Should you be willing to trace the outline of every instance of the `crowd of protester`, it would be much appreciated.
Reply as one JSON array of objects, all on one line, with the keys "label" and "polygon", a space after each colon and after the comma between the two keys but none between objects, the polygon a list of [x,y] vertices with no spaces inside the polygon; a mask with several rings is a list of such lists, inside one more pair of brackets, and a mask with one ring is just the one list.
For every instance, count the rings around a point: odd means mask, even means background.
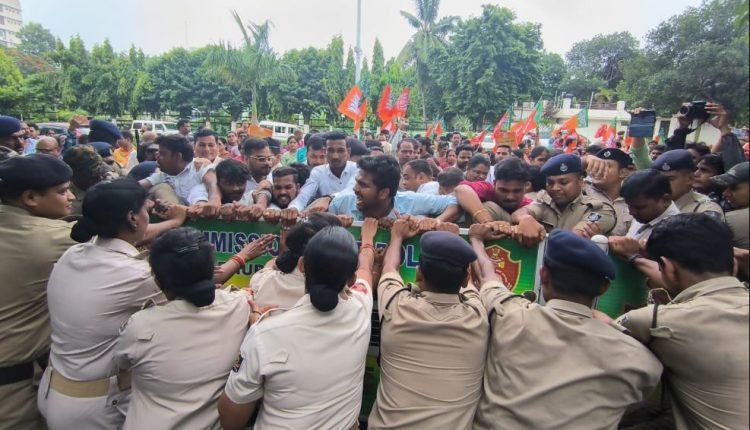
[{"label": "crowd of protester", "polygon": [[[0,315],[0,429],[147,428],[358,428],[373,310],[379,317],[380,384],[366,425],[372,429],[597,428],[748,428],[750,402],[748,300],[750,188],[747,138],[732,134],[724,107],[708,103],[709,123],[721,132],[721,140],[711,145],[689,142],[691,122],[682,116],[675,134],[663,144],[635,137],[628,148],[596,141],[567,152],[564,142],[542,147],[531,133],[517,145],[500,144],[488,152],[456,132],[441,136],[408,135],[408,131],[367,133],[362,140],[342,132],[296,132],[285,141],[254,136],[247,122],[223,136],[180,120],[177,134],[159,135],[147,129],[123,132],[110,122],[73,117],[67,136],[36,136],[34,126],[0,115],[0,277],[4,278]],[[546,241],[539,278],[540,298],[521,295],[502,282],[484,244],[504,237],[530,247]],[[280,236],[262,235],[219,266],[205,234],[184,225],[189,218],[217,218],[236,223],[260,221],[281,225]],[[644,274],[649,292],[648,302],[614,320],[592,308],[618,274],[612,259],[600,246],[602,235],[611,254]],[[403,241],[421,234],[417,284],[406,284],[400,274]],[[226,282],[250,261],[268,252],[278,238],[279,252],[241,288]],[[391,232],[387,250],[374,248],[377,229]],[[359,244],[346,228],[361,221]],[[90,132],[80,136],[75,131],[86,125]],[[468,228],[468,239],[459,236],[459,228]]]}]

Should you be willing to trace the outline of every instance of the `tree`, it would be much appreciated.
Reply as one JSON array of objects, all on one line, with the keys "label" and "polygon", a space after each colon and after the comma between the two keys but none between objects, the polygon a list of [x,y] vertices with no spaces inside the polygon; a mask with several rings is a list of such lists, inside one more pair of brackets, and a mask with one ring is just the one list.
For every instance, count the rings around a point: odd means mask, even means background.
[{"label": "tree", "polygon": [[542,70],[541,81],[543,97],[551,99],[560,88],[561,83],[565,77],[566,71],[565,63],[560,55],[547,52],[543,54],[541,66]]},{"label": "tree", "polygon": [[30,22],[22,26],[18,33],[18,38],[20,39],[19,50],[26,54],[36,56],[45,56],[55,51],[56,47],[56,42],[55,38],[48,29],[37,23]]},{"label": "tree", "polygon": [[591,39],[577,42],[566,55],[568,78],[563,85],[563,89],[574,94],[580,98],[588,98],[591,92],[595,92],[602,86],[613,90],[622,79],[621,62],[632,58],[638,54],[638,41],[628,32],[620,32],[607,35],[597,35]]},{"label": "tree", "polygon": [[[372,65],[370,71],[368,82],[368,96],[370,101],[369,103],[372,107],[371,111],[374,112],[379,102],[382,91],[386,83],[383,80],[385,65],[383,50],[382,46],[378,38],[376,38],[373,46]],[[372,116],[373,121],[375,120],[376,116]]]},{"label": "tree", "polygon": [[413,0],[416,11],[416,16],[402,9],[400,13],[416,31],[403,48],[399,56],[399,61],[408,66],[414,65],[416,69],[417,82],[422,98],[422,119],[426,119],[427,114],[424,99],[430,96],[427,92],[427,83],[431,78],[428,64],[432,56],[437,55],[445,50],[445,39],[454,26],[457,17],[444,17],[438,21],[437,18],[440,4],[440,0]]},{"label": "tree", "polygon": [[325,111],[328,104],[328,97],[324,85],[325,74],[328,63],[327,51],[310,47],[302,50],[291,50],[283,55],[280,61],[295,72],[294,80],[273,82],[271,86],[274,90],[268,95],[278,108],[282,116],[288,117],[301,111],[305,124],[309,122],[314,113]]},{"label": "tree", "polygon": [[537,98],[542,92],[542,42],[539,24],[516,23],[514,13],[509,9],[492,5],[484,5],[482,15],[459,23],[448,49],[435,64],[434,73],[444,91],[443,100],[450,113],[469,116],[478,128],[486,122],[493,122],[519,97]]},{"label": "tree", "polygon": [[266,84],[276,77],[289,78],[293,73],[278,62],[276,55],[272,49],[269,42],[270,21],[266,21],[261,24],[250,22],[244,24],[238,13],[234,10],[232,14],[237,25],[242,33],[244,44],[239,48],[234,48],[227,44],[220,44],[219,49],[211,50],[205,62],[208,77],[221,77],[226,84],[239,90],[248,90],[252,97],[251,103],[252,111],[257,114],[260,94]]},{"label": "tree", "polygon": [[345,68],[346,74],[346,82],[349,87],[360,83],[355,81],[356,77],[356,66],[353,49],[350,47],[348,51],[347,56]]},{"label": "tree", "polygon": [[346,77],[346,71],[344,68],[344,58],[343,41],[342,36],[338,35],[333,37],[327,49],[327,56],[328,62],[325,75],[323,82],[328,98],[329,113],[333,119],[339,117],[337,108],[345,96],[350,87],[347,86]]},{"label": "tree", "polygon": [[694,100],[714,100],[725,105],[736,121],[743,122],[748,121],[748,93],[750,80],[748,50],[748,29],[735,27],[736,11],[744,0],[711,0],[696,8],[692,7],[662,23],[648,33],[646,37],[646,46],[641,55],[623,63],[624,78],[617,90],[633,106],[655,107],[661,115],[673,114],[683,102]]},{"label": "tree", "polygon": [[5,54],[3,50],[0,50],[0,112],[13,112],[17,107],[22,98],[23,79],[20,71],[14,64],[9,56]]}]

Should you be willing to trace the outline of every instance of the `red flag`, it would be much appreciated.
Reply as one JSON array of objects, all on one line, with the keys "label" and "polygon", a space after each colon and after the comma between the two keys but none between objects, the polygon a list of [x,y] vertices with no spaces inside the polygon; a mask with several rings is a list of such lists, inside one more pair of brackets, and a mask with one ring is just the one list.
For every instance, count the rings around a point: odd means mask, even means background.
[{"label": "red flag", "polygon": [[542,100],[540,99],[535,105],[532,109],[524,124],[517,130],[516,135],[516,145],[520,144],[526,134],[533,129],[538,127],[536,120],[537,113],[542,110]]},{"label": "red flag", "polygon": [[442,135],[443,133],[442,123],[442,119],[439,119],[435,128],[435,133],[438,137]]},{"label": "red flag", "polygon": [[338,107],[338,111],[343,115],[355,121],[355,126],[360,115],[360,103],[362,99],[362,90],[355,84]]},{"label": "red flag", "polygon": [[392,121],[388,120],[389,121],[385,121],[381,126],[381,130],[388,130],[392,135],[393,131],[394,133],[395,127]]},{"label": "red flag", "polygon": [[470,141],[473,146],[477,146],[481,144],[483,141],[487,133],[487,129],[484,129],[480,134],[475,136],[470,139]]},{"label": "red flag", "polygon": [[392,89],[390,83],[384,87],[384,88],[379,101],[377,109],[377,115],[379,119],[385,123],[391,120],[393,107],[392,105],[391,94]]},{"label": "red flag", "polygon": [[402,92],[397,99],[393,108],[392,113],[393,117],[405,117],[407,112],[409,101],[409,95],[410,89],[405,87]]},{"label": "red flag", "polygon": [[504,125],[507,120],[508,115],[508,111],[506,111],[500,119],[494,128],[492,134],[493,142],[497,145],[498,142],[500,138],[500,134],[502,130],[502,126]]}]

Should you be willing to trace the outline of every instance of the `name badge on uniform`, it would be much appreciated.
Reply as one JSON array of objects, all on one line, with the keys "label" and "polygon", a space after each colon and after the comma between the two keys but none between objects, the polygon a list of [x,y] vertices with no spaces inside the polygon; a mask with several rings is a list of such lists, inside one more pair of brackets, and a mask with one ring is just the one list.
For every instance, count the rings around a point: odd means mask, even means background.
[{"label": "name badge on uniform", "polygon": [[592,212],[587,216],[586,221],[591,222],[597,222],[601,220],[602,219],[602,215],[596,212]]}]

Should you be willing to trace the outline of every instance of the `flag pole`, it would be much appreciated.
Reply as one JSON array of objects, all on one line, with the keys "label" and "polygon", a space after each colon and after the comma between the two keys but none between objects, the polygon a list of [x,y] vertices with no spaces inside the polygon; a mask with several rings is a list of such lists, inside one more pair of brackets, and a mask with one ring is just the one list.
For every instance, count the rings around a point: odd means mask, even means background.
[{"label": "flag pole", "polygon": [[355,58],[356,62],[355,75],[355,83],[359,84],[360,77],[361,73],[361,59],[362,55],[361,42],[361,0],[357,0],[357,8],[356,31],[356,37]]}]

